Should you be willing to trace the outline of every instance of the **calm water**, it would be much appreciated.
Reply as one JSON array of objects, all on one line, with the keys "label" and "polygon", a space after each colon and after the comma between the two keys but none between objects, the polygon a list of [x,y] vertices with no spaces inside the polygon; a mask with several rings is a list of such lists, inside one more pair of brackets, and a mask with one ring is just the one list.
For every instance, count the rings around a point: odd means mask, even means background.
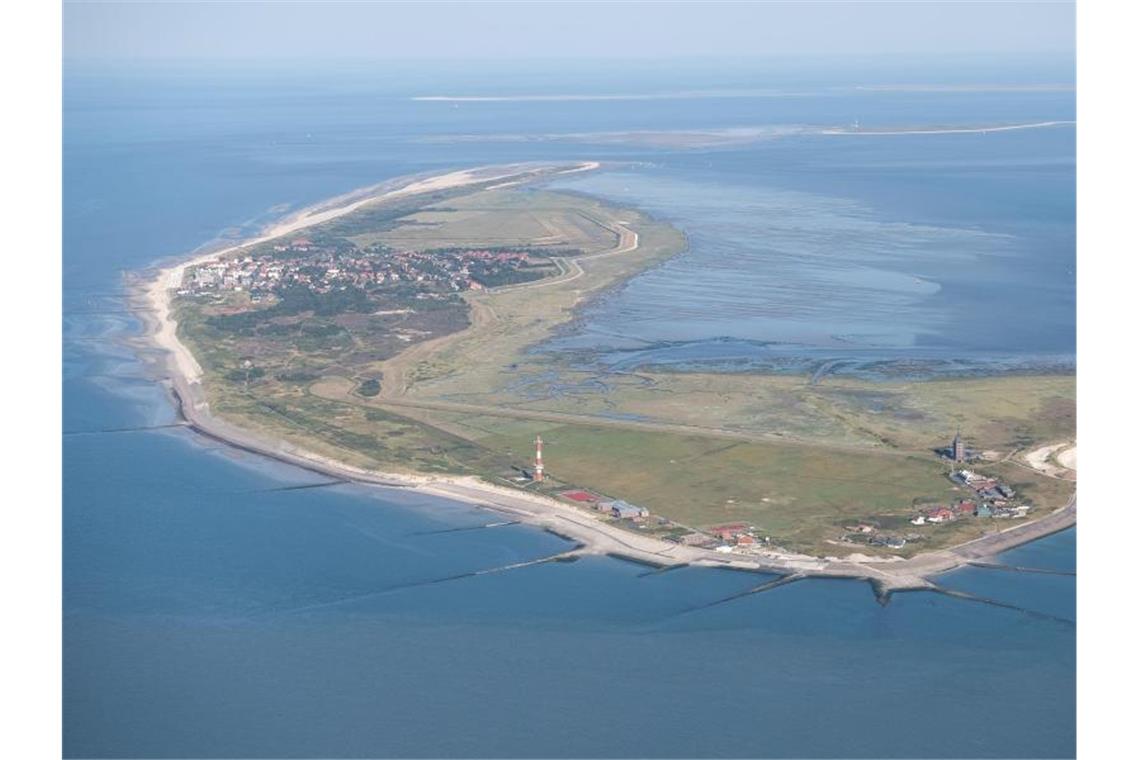
[{"label": "calm water", "polygon": [[641,206],[685,229],[690,250],[601,299],[552,349],[600,349],[602,363],[620,368],[652,363],[680,368],[716,365],[726,368],[809,371],[825,362],[838,362],[838,371],[877,374],[963,374],[1036,368],[1073,368],[1075,355],[1074,129],[1064,126],[1019,132],[954,135],[860,136],[799,136],[746,149],[661,157],[651,167],[579,178],[562,184]]},{"label": "calm water", "polygon": [[[569,340],[621,363],[631,351],[684,346],[697,357],[735,341],[744,360],[762,365],[776,342],[794,363],[842,343],[859,362],[870,352],[929,350],[938,361],[1011,361],[1072,355],[1072,131],[1041,131],[907,144],[807,137],[729,150],[691,152],[549,140],[522,142],[504,135],[805,123],[948,123],[1072,118],[1072,94],[838,94],[826,87],[851,84],[851,74],[799,73],[785,84],[814,96],[642,101],[455,103],[410,101],[412,95],[488,91],[480,76],[397,70],[342,75],[205,72],[100,73],[70,70],[65,104],[64,567],[64,737],[67,756],[844,756],[1062,757],[1074,753],[1074,533],[1061,534],[1009,553],[1008,563],[1063,571],[1046,575],[970,569],[947,575],[944,584],[1008,606],[927,593],[902,594],[882,608],[862,582],[807,581],[724,602],[764,577],[703,569],[648,575],[637,565],[601,558],[472,575],[560,552],[562,540],[523,526],[483,529],[491,514],[406,492],[346,486],[283,491],[321,478],[196,439],[174,427],[171,406],[122,342],[139,328],[122,306],[120,275],[305,203],[401,174],[507,160],[605,157],[641,163],[578,186],[639,203],[685,227],[693,249],[596,305]],[[565,92],[679,89],[646,70],[619,86],[598,77],[567,83]],[[685,88],[759,86],[752,78],[693,71],[679,77]],[[493,78],[519,95],[558,84],[532,71]],[[819,291],[812,309],[796,310],[798,293]]]}]

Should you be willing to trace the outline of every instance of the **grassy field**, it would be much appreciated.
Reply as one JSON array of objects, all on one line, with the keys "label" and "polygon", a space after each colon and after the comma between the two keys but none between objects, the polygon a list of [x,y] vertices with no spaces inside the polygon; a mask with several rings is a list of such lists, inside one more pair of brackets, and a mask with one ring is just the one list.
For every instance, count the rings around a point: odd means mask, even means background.
[{"label": "grassy field", "polygon": [[508,469],[512,460],[508,455],[488,449],[480,444],[417,421],[376,408],[318,398],[302,390],[276,389],[244,389],[210,377],[208,398],[213,412],[249,430],[273,439],[281,439],[317,454],[356,466],[385,472],[459,474],[492,476]]},{"label": "grassy field", "polygon": [[540,191],[523,192],[503,190],[484,192],[431,205],[416,213],[403,217],[391,229],[357,235],[350,238],[360,246],[380,242],[395,248],[422,250],[460,246],[483,247],[518,246],[554,249],[573,249],[582,253],[595,253],[614,248],[616,235],[589,212],[591,205],[569,195]]},{"label": "grassy field", "polygon": [[[837,543],[850,525],[867,521],[888,532],[912,538],[906,548],[892,553],[906,555],[958,543],[1010,525],[1005,521],[966,519],[949,525],[914,527],[908,523],[917,505],[950,502],[970,495],[947,478],[949,467],[933,457],[889,451],[838,451],[818,446],[737,442],[695,435],[678,435],[477,415],[409,410],[413,417],[369,407],[367,400],[336,402],[303,393],[269,399],[234,395],[226,405],[227,417],[237,410],[253,425],[324,454],[365,467],[420,472],[472,473],[498,482],[514,468],[530,466],[535,434],[544,436],[549,480],[544,489],[552,494],[568,486],[586,487],[642,505],[683,525],[699,529],[742,520],[783,548],[824,556],[870,551],[865,545]],[[1043,509],[1064,504],[1073,487],[1008,462],[978,468],[1002,477]]]},{"label": "grassy field", "polygon": [[548,473],[558,481],[583,485],[641,504],[682,524],[701,528],[724,522],[744,521],[793,548],[817,547],[824,539],[840,535],[843,524],[884,515],[910,516],[913,502],[946,499],[953,485],[944,476],[944,468],[928,459],[869,453],[842,453],[812,447],[725,441],[707,437],[605,429],[580,425],[551,425],[513,421],[505,426],[497,417],[440,418],[488,448],[528,457],[535,434],[543,435]]},{"label": "grassy field", "polygon": [[[931,456],[886,450],[846,451],[808,445],[727,441],[711,437],[650,432],[428,411],[416,413],[423,422],[504,454],[520,465],[530,461],[535,435],[542,435],[551,491],[566,485],[583,486],[637,503],[686,526],[702,529],[728,522],[745,521],[783,547],[822,555],[869,551],[865,545],[835,544],[849,526],[866,521],[888,532],[913,538],[900,554],[904,556],[965,541],[1010,525],[1005,521],[966,519],[942,526],[911,526],[918,505],[945,504],[972,496],[970,492],[949,481],[950,465]],[[976,466],[980,470],[1004,478],[1043,510],[1063,505],[1072,492],[1073,484],[1048,478],[1009,463]]]},{"label": "grassy field", "polygon": [[[389,336],[398,326],[381,321],[347,325],[351,341],[330,330],[306,337],[303,323],[291,350],[258,357],[271,371],[253,380],[233,371],[257,346],[217,340],[193,308],[183,312],[182,334],[208,372],[207,393],[214,410],[246,427],[356,465],[383,470],[475,474],[494,480],[530,464],[534,435],[544,436],[551,491],[571,484],[629,500],[682,524],[700,529],[727,522],[744,521],[782,547],[824,555],[877,552],[863,544],[839,543],[846,527],[863,521],[910,539],[902,555],[945,546],[1009,526],[1009,521],[966,519],[942,526],[910,526],[916,507],[969,497],[946,477],[950,467],[932,453],[960,428],[970,447],[991,452],[995,461],[1031,446],[1075,437],[1075,377],[1056,376],[875,383],[831,376],[814,385],[806,377],[650,372],[607,374],[570,364],[565,357],[527,352],[575,316],[582,303],[685,248],[684,236],[666,223],[580,195],[537,190],[499,189],[452,195],[428,205],[339,220],[336,232],[362,245],[376,243],[414,249],[517,245],[548,249],[559,274],[533,285],[462,294],[466,316],[443,327],[422,317],[426,339],[400,351]],[[1011,484],[1041,510],[1061,506],[1074,487],[1007,461],[977,466]]]},{"label": "grassy field", "polygon": [[613,374],[558,367],[557,361],[540,355],[515,364],[510,371],[477,383],[438,385],[432,396],[466,402],[524,409],[598,415],[624,414],[647,420],[678,423],[841,445],[922,451],[947,444],[959,427],[973,449],[1008,451],[1044,441],[1072,438],[1075,427],[1075,376],[1020,376],[916,382],[874,382],[832,378],[813,386],[806,377],[742,374],[655,373]]}]

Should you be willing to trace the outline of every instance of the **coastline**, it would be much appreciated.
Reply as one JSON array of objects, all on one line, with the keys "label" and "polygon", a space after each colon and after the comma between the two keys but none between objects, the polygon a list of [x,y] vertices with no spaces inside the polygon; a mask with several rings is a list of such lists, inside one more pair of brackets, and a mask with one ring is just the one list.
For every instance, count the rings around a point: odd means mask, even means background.
[{"label": "coastline", "polygon": [[[376,187],[394,188],[381,192],[358,191],[304,209],[269,227],[259,236],[161,268],[151,280],[140,284],[135,310],[146,324],[145,339],[151,344],[162,380],[174,397],[183,423],[199,434],[228,445],[342,480],[382,487],[413,488],[421,492],[500,512],[578,543],[577,547],[556,557],[584,554],[604,554],[661,567],[695,565],[779,574],[785,582],[811,576],[870,580],[882,600],[895,590],[938,588],[930,577],[972,562],[980,562],[1009,549],[1075,525],[1075,499],[1047,515],[948,549],[917,555],[909,559],[864,557],[832,559],[789,554],[729,555],[641,536],[598,519],[596,514],[532,493],[499,486],[468,476],[431,476],[365,470],[309,452],[282,441],[261,437],[211,414],[202,385],[203,370],[189,349],[178,338],[170,295],[178,287],[187,268],[249,246],[269,241],[342,216],[370,203],[490,181],[508,184],[536,170],[536,164],[514,164],[456,171],[429,177],[404,178]],[[558,174],[595,170],[601,165],[596,162],[577,162],[572,165],[537,165]]]},{"label": "coastline", "polygon": [[1075,126],[1076,122],[1069,120],[1057,120],[1019,124],[1012,124],[991,126],[930,128],[926,129],[876,129],[864,130],[856,128],[837,128],[820,130],[818,134],[829,135],[926,135],[949,134],[976,134],[1045,128],[1060,126]]}]

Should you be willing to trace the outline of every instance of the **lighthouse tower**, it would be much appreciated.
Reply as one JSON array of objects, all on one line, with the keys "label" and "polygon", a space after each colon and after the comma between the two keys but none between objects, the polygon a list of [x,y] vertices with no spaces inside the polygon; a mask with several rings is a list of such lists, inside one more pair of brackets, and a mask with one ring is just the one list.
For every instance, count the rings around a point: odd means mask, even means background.
[{"label": "lighthouse tower", "polygon": [[536,449],[533,481],[541,483],[544,479],[544,466],[542,456],[542,452],[543,442],[540,435],[535,440]]}]

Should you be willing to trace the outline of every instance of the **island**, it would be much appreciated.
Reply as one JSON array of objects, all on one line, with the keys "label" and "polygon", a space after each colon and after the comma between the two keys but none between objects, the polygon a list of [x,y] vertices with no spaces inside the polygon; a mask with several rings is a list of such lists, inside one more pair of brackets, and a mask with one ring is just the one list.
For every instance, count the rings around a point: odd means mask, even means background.
[{"label": "island", "polygon": [[487,527],[525,521],[573,540],[576,547],[548,561],[601,552],[660,567],[700,565],[777,573],[753,591],[815,575],[871,580],[883,601],[895,590],[938,587],[935,575],[964,564],[994,564],[996,553],[1075,524],[1075,378],[1071,373],[890,381],[780,374],[685,372],[650,365],[615,372],[578,353],[542,350],[547,340],[570,328],[586,304],[687,249],[683,231],[639,211],[555,186],[565,175],[604,169],[598,162],[550,162],[494,166],[398,179],[296,212],[250,240],[224,244],[138,278],[133,303],[146,324],[147,357],[178,402],[183,422],[203,435],[325,474],[332,484],[349,481],[415,489],[490,509],[498,516]]}]

